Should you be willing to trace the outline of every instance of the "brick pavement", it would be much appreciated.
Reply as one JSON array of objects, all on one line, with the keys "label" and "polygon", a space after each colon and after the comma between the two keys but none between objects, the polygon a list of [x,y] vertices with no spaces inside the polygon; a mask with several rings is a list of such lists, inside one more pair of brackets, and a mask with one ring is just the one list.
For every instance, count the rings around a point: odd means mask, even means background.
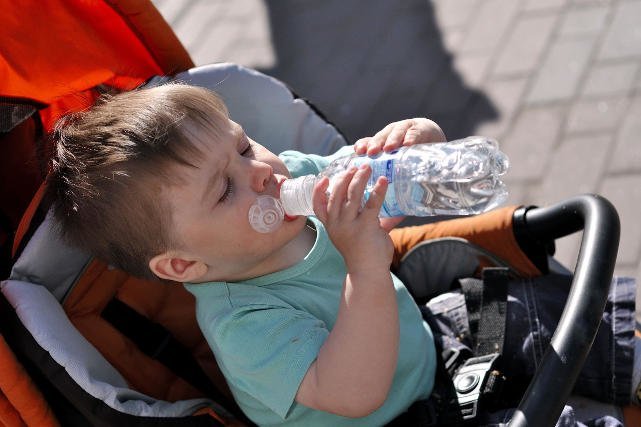
[{"label": "brick pavement", "polygon": [[[249,66],[280,78],[313,102],[352,139],[371,134],[392,120],[414,116],[428,116],[438,121],[451,139],[475,133],[497,138],[512,161],[507,181],[511,191],[510,202],[547,205],[577,193],[598,192],[612,201],[618,209],[623,226],[616,273],[641,277],[641,228],[638,223],[641,194],[641,0],[406,0],[402,1],[334,0],[234,0],[197,0],[191,1],[153,0],[199,65],[227,60]],[[579,235],[559,240],[556,258],[572,268],[578,248]]]}]

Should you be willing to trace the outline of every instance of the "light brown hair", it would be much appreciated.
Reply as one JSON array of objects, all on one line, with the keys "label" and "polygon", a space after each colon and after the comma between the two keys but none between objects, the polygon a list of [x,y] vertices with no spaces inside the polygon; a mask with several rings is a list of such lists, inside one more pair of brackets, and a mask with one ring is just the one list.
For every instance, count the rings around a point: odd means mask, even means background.
[{"label": "light brown hair", "polygon": [[176,164],[195,168],[200,152],[194,142],[195,132],[203,132],[215,140],[220,134],[221,123],[228,118],[227,109],[219,97],[207,89],[179,84],[170,84],[157,87],[132,91],[102,98],[90,110],[70,115],[60,120],[51,136],[55,145],[48,185],[53,214],[62,236],[66,241],[119,268],[139,277],[155,278],[148,266],[149,259],[175,247],[179,238],[173,234],[172,216],[169,204],[160,197],[163,186],[180,184],[180,175],[176,173]]}]

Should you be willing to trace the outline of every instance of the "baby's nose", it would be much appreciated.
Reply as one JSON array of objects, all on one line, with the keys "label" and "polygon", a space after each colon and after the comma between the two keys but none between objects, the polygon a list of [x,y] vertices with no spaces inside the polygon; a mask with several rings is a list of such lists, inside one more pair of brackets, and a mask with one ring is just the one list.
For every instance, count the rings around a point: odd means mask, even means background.
[{"label": "baby's nose", "polygon": [[273,172],[273,168],[268,164],[261,162],[257,161],[253,161],[252,169],[251,184],[254,191],[261,193],[267,190],[269,186],[272,181],[275,185],[276,181]]}]

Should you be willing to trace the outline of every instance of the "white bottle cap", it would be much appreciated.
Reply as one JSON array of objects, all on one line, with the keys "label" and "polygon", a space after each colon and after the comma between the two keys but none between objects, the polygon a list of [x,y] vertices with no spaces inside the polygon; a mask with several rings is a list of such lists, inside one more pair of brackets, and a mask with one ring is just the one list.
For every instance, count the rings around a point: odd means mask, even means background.
[{"label": "white bottle cap", "polygon": [[271,196],[265,195],[257,196],[256,202],[249,208],[249,223],[257,232],[264,233],[269,233],[278,229],[281,225],[284,219],[284,210],[279,200]]}]

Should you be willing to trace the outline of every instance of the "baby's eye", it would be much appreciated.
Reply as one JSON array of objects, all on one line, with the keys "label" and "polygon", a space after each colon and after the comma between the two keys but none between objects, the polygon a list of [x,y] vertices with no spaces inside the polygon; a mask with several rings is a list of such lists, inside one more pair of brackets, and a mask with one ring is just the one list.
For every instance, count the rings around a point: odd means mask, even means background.
[{"label": "baby's eye", "polygon": [[247,157],[252,155],[253,153],[253,148],[251,143],[249,142],[248,142],[246,147],[241,151],[241,155]]},{"label": "baby's eye", "polygon": [[223,203],[228,200],[233,192],[233,187],[231,178],[227,177],[227,184],[225,190],[223,194],[219,200],[220,203]]}]

